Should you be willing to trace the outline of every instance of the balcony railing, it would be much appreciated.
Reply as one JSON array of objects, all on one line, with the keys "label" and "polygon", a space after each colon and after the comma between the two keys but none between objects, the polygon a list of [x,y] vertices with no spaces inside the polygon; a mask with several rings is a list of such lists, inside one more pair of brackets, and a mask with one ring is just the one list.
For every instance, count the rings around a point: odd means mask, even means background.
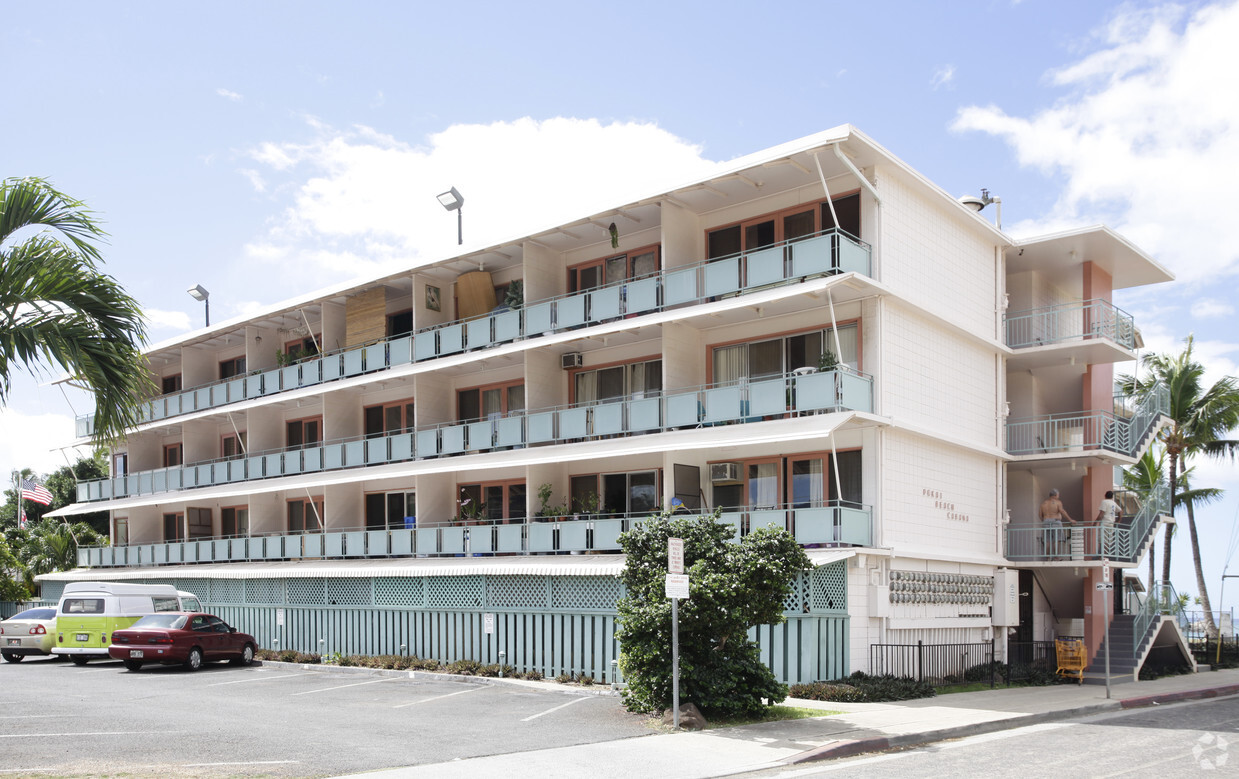
[{"label": "balcony railing", "polygon": [[1143,447],[1149,434],[1161,415],[1169,413],[1169,396],[1165,386],[1158,384],[1144,397],[1116,396],[1114,412],[1098,410],[1052,414],[1008,421],[1007,426],[1007,452],[1014,455],[1093,450],[1107,450],[1134,457]]},{"label": "balcony railing", "polygon": [[1162,616],[1170,616],[1181,624],[1183,617],[1183,610],[1181,600],[1170,582],[1156,580],[1152,589],[1147,595],[1135,617],[1133,629],[1133,647],[1138,653],[1154,621]]},{"label": "balcony railing", "polygon": [[110,479],[78,483],[77,501],[84,502],[184,490],[254,480],[537,445],[547,445],[603,437],[627,437],[687,428],[749,423],[791,415],[803,415],[845,410],[872,412],[872,378],[856,371],[840,370],[783,375],[737,383],[703,386],[667,394],[627,398],[611,402],[573,405],[513,413],[491,419],[425,426],[389,436],[359,437],[313,445],[305,448],[250,452],[245,456],[135,473]]},{"label": "balcony railing", "polygon": [[[619,534],[635,526],[649,514],[632,514],[544,520],[540,519],[396,529],[357,530],[226,537],[123,546],[83,547],[78,550],[78,565],[85,567],[123,567],[332,558],[431,557],[613,553],[620,552]],[[871,536],[871,510],[856,504],[826,503],[812,507],[723,512],[720,522],[734,527],[733,542],[762,525],[786,528],[802,545],[869,545]]]},{"label": "balcony railing", "polygon": [[[143,421],[159,420],[421,361],[573,329],[798,282],[807,277],[854,272],[870,275],[870,246],[842,231],[833,229],[809,237],[711,261],[661,271],[648,276],[582,292],[537,301],[515,310],[497,311],[481,317],[444,324],[362,346],[329,353],[289,366],[268,369],[155,398],[147,404]],[[82,415],[75,420],[78,438],[93,435],[93,415]]]},{"label": "balcony railing", "polygon": [[1099,562],[1103,559],[1120,562],[1135,563],[1152,533],[1156,532],[1157,516],[1167,513],[1169,508],[1169,489],[1163,484],[1141,500],[1133,500],[1120,493],[1117,497],[1121,506],[1136,504],[1140,507],[1135,513],[1119,517],[1113,529],[1106,533],[1093,521],[1067,525],[1062,529],[1046,527],[1040,522],[1011,523],[1005,529],[1005,557],[1011,561],[1048,562],[1058,560],[1077,562]]},{"label": "balcony railing", "polygon": [[1005,317],[1005,341],[1007,346],[1014,348],[1031,347],[1097,338],[1108,339],[1129,350],[1135,349],[1135,327],[1131,316],[1103,298],[1076,303],[1062,304],[1012,313]]}]

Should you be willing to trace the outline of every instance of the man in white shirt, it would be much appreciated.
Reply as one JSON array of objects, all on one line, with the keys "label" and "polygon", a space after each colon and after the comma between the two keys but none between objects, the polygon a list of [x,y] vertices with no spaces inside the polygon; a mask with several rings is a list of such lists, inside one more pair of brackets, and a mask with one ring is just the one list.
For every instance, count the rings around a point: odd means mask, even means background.
[{"label": "man in white shirt", "polygon": [[1103,556],[1112,557],[1116,554],[1114,530],[1119,511],[1118,505],[1114,500],[1114,491],[1106,491],[1104,500],[1099,504],[1099,510],[1096,520],[1100,525],[1099,553]]}]

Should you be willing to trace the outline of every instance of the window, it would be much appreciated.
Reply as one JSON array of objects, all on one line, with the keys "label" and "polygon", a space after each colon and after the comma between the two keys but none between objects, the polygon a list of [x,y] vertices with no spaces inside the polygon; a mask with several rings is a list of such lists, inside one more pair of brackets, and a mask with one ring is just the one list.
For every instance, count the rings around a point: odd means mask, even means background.
[{"label": "window", "polygon": [[[822,356],[829,350],[833,355],[836,349],[832,327],[749,343],[741,343],[715,347],[711,352],[712,374],[714,383],[726,384],[748,379],[756,379],[784,375],[802,367],[817,367]],[[843,355],[835,355],[838,362],[854,370],[859,370],[859,329],[856,322],[839,326],[838,343]]]},{"label": "window", "polygon": [[319,353],[317,346],[318,341],[322,336],[315,336],[286,342],[284,345],[284,351],[287,356],[287,361],[292,362],[316,355]]},{"label": "window", "polygon": [[658,246],[651,246],[630,252],[588,262],[569,268],[569,292],[579,292],[648,276],[659,270]]},{"label": "window", "polygon": [[288,449],[301,449],[311,447],[321,442],[321,432],[322,418],[320,416],[311,418],[286,422],[286,445]]},{"label": "window", "polygon": [[104,599],[100,598],[70,598],[65,599],[60,609],[61,614],[100,614],[104,613]]},{"label": "window", "polygon": [[597,513],[617,515],[646,514],[656,512],[661,504],[658,486],[658,470],[572,476],[570,480],[570,510],[574,513]]},{"label": "window", "polygon": [[523,381],[509,383],[458,391],[458,421],[471,421],[495,418],[525,409],[525,397]]},{"label": "window", "polygon": [[161,393],[165,395],[181,391],[182,387],[182,377],[180,373],[175,375],[162,377],[161,382]]},{"label": "window", "polygon": [[246,359],[244,355],[219,362],[219,375],[220,379],[226,379],[238,376],[243,376],[246,372]]},{"label": "window", "polygon": [[662,367],[659,359],[573,372],[573,397],[575,403],[591,403],[630,398],[638,398],[658,394],[662,387]]},{"label": "window", "polygon": [[246,432],[243,431],[238,434],[227,434],[222,437],[221,442],[221,456],[225,458],[236,458],[244,455],[246,450]]},{"label": "window", "polygon": [[213,514],[210,508],[188,508],[186,514],[188,531],[186,536],[190,539],[207,538],[213,536]]},{"label": "window", "polygon": [[389,337],[404,335],[413,332],[413,313],[411,309],[410,310],[394,314],[387,315],[386,334]]},{"label": "window", "polygon": [[184,534],[182,528],[183,513],[163,513],[164,537],[164,541],[169,542],[178,541],[184,539]]},{"label": "window", "polygon": [[414,491],[368,493],[365,497],[366,529],[401,529],[413,526],[416,514],[416,500]]},{"label": "window", "polygon": [[180,610],[180,604],[177,597],[164,597],[154,596],[152,599],[153,610],[156,612],[174,612]]},{"label": "window", "polygon": [[163,446],[163,468],[174,467],[182,465],[184,461],[183,454],[183,443],[177,443]]},{"label": "window", "polygon": [[861,450],[837,451],[838,482],[842,489],[842,498],[836,486],[834,463],[836,453],[816,453],[742,462],[740,466],[741,481],[734,483],[712,485],[713,503],[715,507],[758,509],[777,508],[789,503],[792,508],[820,507],[837,501],[860,506],[862,493]]},{"label": "window", "polygon": [[483,521],[501,521],[523,520],[526,515],[526,487],[524,481],[458,485],[458,516],[469,519],[477,518]]},{"label": "window", "polygon": [[112,462],[113,467],[112,472],[113,477],[118,477],[127,475],[128,469],[127,465],[128,459],[127,452],[113,453]]},{"label": "window", "polygon": [[[707,258],[711,260],[722,258],[783,242],[804,238],[835,227],[829,202],[822,201],[818,204],[808,204],[761,216],[742,222],[711,230],[707,234]],[[860,237],[860,195],[856,193],[833,199],[833,204],[840,228],[853,236]]]},{"label": "window", "polygon": [[221,511],[221,533],[223,537],[238,536],[249,536],[248,507],[223,507]]},{"label": "window", "polygon": [[127,546],[129,542],[128,523],[127,517],[115,517],[114,522],[113,546]]},{"label": "window", "polygon": [[415,420],[413,400],[407,400],[390,404],[370,406],[364,408],[364,432],[367,437],[379,437],[413,429]]},{"label": "window", "polygon": [[322,528],[323,498],[319,497],[290,500],[287,505],[288,519],[288,530],[293,533],[316,532]]}]

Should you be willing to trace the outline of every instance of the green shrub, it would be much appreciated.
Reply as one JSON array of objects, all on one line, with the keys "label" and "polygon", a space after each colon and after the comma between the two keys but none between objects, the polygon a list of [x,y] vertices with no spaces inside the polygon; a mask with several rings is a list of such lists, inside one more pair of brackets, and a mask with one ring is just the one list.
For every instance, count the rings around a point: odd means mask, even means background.
[{"label": "green shrub", "polygon": [[462,659],[450,663],[443,669],[448,673],[460,675],[480,675],[483,668],[482,664],[477,661],[472,660]]},{"label": "green shrub", "polygon": [[571,683],[575,681],[575,676],[571,673],[561,673],[555,677],[555,681],[561,684],[566,684]]},{"label": "green shrub", "polygon": [[297,662],[297,659],[300,653],[294,650],[284,650],[279,653],[279,661],[292,663]]},{"label": "green shrub", "polygon": [[849,684],[838,682],[819,682],[790,685],[789,693],[791,697],[809,700],[845,702],[863,702],[867,700],[864,691]]},{"label": "green shrub", "polygon": [[293,652],[293,659],[289,662],[294,662],[300,664],[320,664],[322,660],[319,654],[307,653]]},{"label": "green shrub", "polygon": [[544,678],[542,673],[537,670],[530,670],[518,675],[519,678],[531,681],[540,681]]},{"label": "green shrub", "polygon": [[591,676],[586,675],[582,675],[578,677],[578,682],[583,686],[591,686],[595,684],[595,679]]}]

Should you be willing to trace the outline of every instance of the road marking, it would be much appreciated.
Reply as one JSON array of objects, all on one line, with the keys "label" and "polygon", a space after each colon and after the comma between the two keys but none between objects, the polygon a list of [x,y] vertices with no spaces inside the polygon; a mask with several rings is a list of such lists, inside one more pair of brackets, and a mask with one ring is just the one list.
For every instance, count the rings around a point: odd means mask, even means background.
[{"label": "road marking", "polygon": [[289,760],[279,760],[277,761],[257,761],[235,762],[219,762],[188,764],[182,764],[181,767],[207,767],[230,766],[259,765],[270,765],[293,764],[298,763],[301,761]]},{"label": "road marking", "polygon": [[204,686],[219,686],[243,683],[267,681],[285,678],[304,676],[302,674],[284,674],[284,675],[253,678],[213,683]]},{"label": "road marking", "polygon": [[394,708],[402,708],[432,701],[476,691],[484,688],[479,686],[455,692],[424,699],[394,706]]},{"label": "road marking", "polygon": [[521,722],[527,722],[554,712],[581,701],[586,700],[594,696],[586,696],[577,698],[565,703],[529,717],[522,719]]},{"label": "road marking", "polygon": [[71,713],[69,714],[53,714],[31,715],[0,715],[0,719],[22,719],[45,718],[74,717],[87,716],[86,714],[78,713]]},{"label": "road marking", "polygon": [[292,693],[292,696],[309,694],[371,684],[394,681],[407,681],[407,678],[399,677],[394,678],[387,678],[349,684],[307,691]]},{"label": "road marking", "polygon": [[115,732],[103,731],[95,732],[57,733],[9,734],[0,734],[0,738],[39,738],[62,737],[99,736],[128,735],[148,735],[165,733],[170,735],[183,732],[157,731],[119,731]]},{"label": "road marking", "polygon": [[16,773],[17,774],[30,774],[46,772],[51,772],[57,770],[55,767],[40,767],[38,768],[4,769],[0,769],[0,774]]}]

